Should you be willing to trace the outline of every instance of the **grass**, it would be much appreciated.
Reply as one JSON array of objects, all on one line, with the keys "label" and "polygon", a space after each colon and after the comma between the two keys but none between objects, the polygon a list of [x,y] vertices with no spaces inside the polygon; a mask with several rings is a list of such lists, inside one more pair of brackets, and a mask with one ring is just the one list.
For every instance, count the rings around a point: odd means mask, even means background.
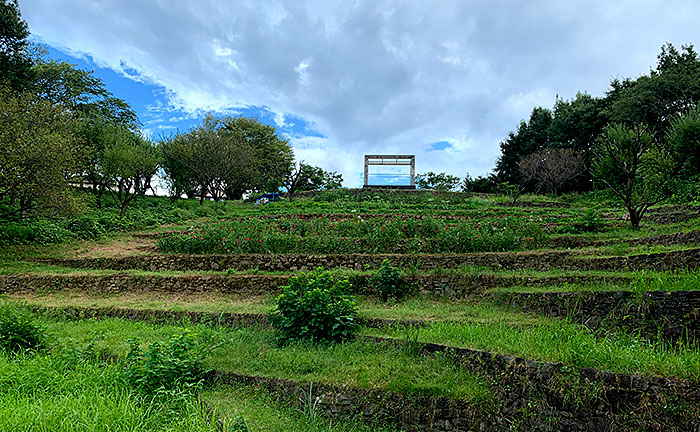
[{"label": "grass", "polygon": [[529,293],[540,292],[583,292],[606,291],[629,291],[639,294],[648,291],[695,291],[700,290],[700,273],[697,269],[677,272],[661,272],[645,271],[629,272],[627,281],[603,282],[568,283],[556,284],[544,286],[529,286],[517,285],[495,288],[492,292],[525,292]]},{"label": "grass", "polygon": [[[530,359],[551,362],[560,362],[575,367],[590,367],[617,372],[667,376],[700,381],[700,352],[692,345],[671,348],[662,342],[654,343],[623,333],[607,334],[600,332],[596,334],[582,326],[554,320],[540,324],[524,327],[514,327],[505,323],[490,322],[486,325],[481,324],[444,322],[433,324],[419,331],[418,340],[518,356]],[[364,334],[397,338],[404,338],[404,331],[395,329],[366,329]]]},{"label": "grass", "polygon": [[314,409],[312,404],[304,409],[294,408],[289,405],[279,401],[263,390],[257,390],[242,386],[219,386],[204,390],[199,394],[222,418],[226,430],[226,426],[232,425],[238,416],[242,416],[250,431],[281,432],[295,431],[314,432],[375,432],[393,431],[393,428],[380,428],[363,425],[347,419],[340,421],[333,421],[319,415],[318,411]]},{"label": "grass", "polygon": [[[79,291],[62,292],[11,294],[0,295],[0,301],[11,303],[18,301],[22,304],[49,307],[89,307],[170,310],[175,311],[192,311],[216,313],[247,313],[266,314],[274,310],[274,297],[253,297],[239,298],[223,295],[212,294],[172,295],[151,293],[146,297],[142,294],[128,293],[105,295],[92,295]],[[539,323],[544,320],[531,314],[515,312],[488,304],[481,304],[470,301],[452,301],[440,298],[414,298],[392,303],[385,303],[363,296],[358,297],[359,317],[368,318],[407,320],[456,321],[478,323],[503,322],[513,325],[531,325]]]},{"label": "grass", "polygon": [[[199,334],[202,340],[221,343],[205,364],[211,368],[243,374],[288,379],[299,382],[318,382],[372,389],[377,388],[403,393],[432,394],[469,400],[475,403],[489,403],[491,396],[490,387],[484,379],[456,365],[449,356],[417,357],[411,353],[388,345],[364,343],[360,341],[328,346],[319,346],[308,344],[294,344],[282,347],[277,345],[272,331],[243,328],[233,329],[215,329],[202,326],[190,327]],[[69,322],[45,319],[44,323],[57,341],[73,340],[80,344],[94,341],[98,349],[121,355],[126,355],[128,339],[136,337],[145,342],[167,339],[183,329],[177,326],[158,326],[115,319]]]},{"label": "grass", "polygon": [[194,395],[186,392],[174,393],[160,397],[150,397],[136,393],[121,380],[121,365],[93,361],[83,358],[75,352],[59,350],[47,355],[25,356],[9,356],[0,354],[0,431],[49,431],[53,432],[94,431],[180,431],[193,432],[216,431],[215,426],[208,424],[206,411],[197,401]]}]

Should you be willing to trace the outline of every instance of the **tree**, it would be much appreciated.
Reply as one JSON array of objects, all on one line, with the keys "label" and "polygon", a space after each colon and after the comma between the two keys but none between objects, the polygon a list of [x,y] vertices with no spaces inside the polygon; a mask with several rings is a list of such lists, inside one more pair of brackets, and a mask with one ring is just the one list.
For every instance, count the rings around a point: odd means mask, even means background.
[{"label": "tree", "polygon": [[416,175],[415,182],[418,189],[428,189],[444,191],[451,191],[458,187],[461,181],[459,177],[444,173],[437,173],[429,172],[425,174]]},{"label": "tree", "polygon": [[32,80],[32,68],[33,64],[29,52],[29,43],[27,39],[30,33],[27,24],[22,20],[17,1],[13,0],[0,0],[0,83],[6,81],[9,86],[16,90],[23,90]]},{"label": "tree", "polygon": [[297,191],[306,191],[327,190],[341,188],[343,180],[342,175],[335,172],[328,172],[319,167],[306,164],[302,164],[300,178],[297,187]]},{"label": "tree", "polygon": [[649,207],[659,202],[667,196],[669,191],[667,187],[673,171],[673,161],[665,148],[659,144],[647,125],[637,124],[631,127],[620,124],[609,124],[604,130],[594,149],[593,174],[611,189],[614,194],[621,200],[628,212],[630,221],[633,229],[638,229],[641,219]]},{"label": "tree", "polygon": [[680,50],[668,43],[661,47],[656,68],[651,70],[650,74],[641,76],[635,80],[613,81],[607,97],[610,101],[608,113],[612,121],[628,124],[645,123],[660,142],[663,138],[672,119],[686,112],[700,103],[700,58],[692,45],[683,45]]},{"label": "tree", "polygon": [[231,173],[231,177],[227,181],[225,191],[227,199],[240,199],[244,192],[252,190],[257,192],[264,191],[278,190],[281,185],[274,173],[277,165],[291,164],[294,159],[293,152],[287,141],[279,137],[274,127],[260,123],[259,119],[243,117],[226,117],[221,120],[221,128],[245,146],[249,150],[247,161],[235,171]]},{"label": "tree", "polygon": [[519,126],[517,132],[510,132],[508,138],[500,144],[501,154],[496,164],[495,173],[499,183],[507,182],[514,185],[518,185],[523,183],[523,179],[518,167],[518,162],[523,158],[549,145],[549,129],[552,122],[552,112],[542,107],[538,107],[533,110],[527,123],[522,121]]},{"label": "tree", "polygon": [[695,177],[700,176],[700,104],[685,113],[671,120],[669,129],[666,135],[666,139],[676,163],[676,171],[680,176],[687,177]]},{"label": "tree", "polygon": [[297,163],[293,162],[289,165],[281,163],[275,166],[275,174],[278,181],[286,191],[289,201],[293,201],[295,193],[297,192],[299,185],[303,178],[303,173],[305,165],[303,159]]},{"label": "tree", "polygon": [[150,187],[152,178],[155,174],[160,160],[157,147],[151,141],[123,127],[114,131],[111,142],[107,144],[101,157],[101,173],[107,184],[107,190],[120,207],[120,217],[124,216],[129,205],[134,199],[145,194]]},{"label": "tree", "polygon": [[0,86],[0,115],[3,119],[0,123],[0,196],[10,196],[10,207],[0,210],[0,220],[6,221],[20,219],[46,212],[68,214],[76,209],[76,204],[68,190],[68,179],[77,171],[84,147],[79,136],[75,132],[77,127],[74,118],[60,105],[55,105],[39,99],[31,93],[18,94],[15,90]]},{"label": "tree", "polygon": [[171,184],[171,192],[178,194],[182,192],[199,195],[201,204],[207,195],[218,201],[224,198],[232,180],[238,172],[248,172],[253,157],[249,144],[226,126],[227,118],[217,118],[209,114],[201,126],[194,128],[188,132],[164,139],[160,146],[163,152],[165,170]]},{"label": "tree", "polygon": [[463,192],[480,193],[497,193],[499,185],[494,174],[490,174],[486,177],[480,176],[472,179],[470,175],[466,175],[461,184],[461,189]]},{"label": "tree", "polygon": [[538,187],[543,187],[555,195],[559,195],[562,187],[565,183],[581,175],[585,172],[585,163],[583,153],[572,149],[543,149],[523,158],[518,165],[523,178],[528,181],[533,180],[537,183]]}]

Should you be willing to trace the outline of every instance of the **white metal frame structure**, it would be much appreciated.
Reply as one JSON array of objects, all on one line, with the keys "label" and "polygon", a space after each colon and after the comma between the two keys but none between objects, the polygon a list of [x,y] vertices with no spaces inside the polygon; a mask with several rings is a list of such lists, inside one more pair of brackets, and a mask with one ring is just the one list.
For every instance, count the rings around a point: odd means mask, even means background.
[{"label": "white metal frame structure", "polygon": [[[407,188],[415,188],[415,155],[364,155],[364,188],[379,187],[388,187],[381,185],[369,185],[369,165],[376,165],[405,166],[410,165],[410,186]],[[408,186],[400,186],[399,187],[405,188]]]}]

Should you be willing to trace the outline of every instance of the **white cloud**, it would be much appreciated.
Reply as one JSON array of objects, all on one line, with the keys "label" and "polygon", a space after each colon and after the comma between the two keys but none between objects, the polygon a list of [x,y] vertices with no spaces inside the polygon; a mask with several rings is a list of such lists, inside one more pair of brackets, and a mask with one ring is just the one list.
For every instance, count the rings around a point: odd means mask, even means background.
[{"label": "white cloud", "polygon": [[[439,2],[405,1],[258,1],[74,0],[24,0],[20,6],[32,32],[51,45],[79,54],[88,53],[101,65],[164,87],[171,107],[194,113],[252,106],[269,107],[281,127],[290,115],[313,124],[325,138],[292,137],[298,155],[328,169],[342,171],[348,185],[359,185],[363,153],[401,152],[417,154],[418,170],[480,175],[491,169],[498,154],[498,144],[536,104],[551,106],[556,94],[567,99],[582,89],[600,96],[613,76],[636,76],[649,70],[661,45],[668,40],[676,45],[695,41],[700,4],[690,1],[566,1],[548,0],[523,2],[446,0]],[[453,146],[443,151],[426,151],[426,144],[446,140]]]}]

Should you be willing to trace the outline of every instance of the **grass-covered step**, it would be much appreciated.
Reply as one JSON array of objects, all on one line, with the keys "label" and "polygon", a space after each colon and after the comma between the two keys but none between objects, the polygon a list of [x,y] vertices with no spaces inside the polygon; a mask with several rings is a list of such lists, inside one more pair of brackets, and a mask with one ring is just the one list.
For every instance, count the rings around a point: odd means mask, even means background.
[{"label": "grass-covered step", "polygon": [[[278,394],[296,395],[313,385],[322,390],[314,394],[329,412],[340,412],[339,403],[347,409],[360,405],[380,414],[386,412],[372,405],[372,401],[407,401],[407,407],[417,406],[415,414],[405,418],[393,413],[401,421],[433,418],[420,408],[460,406],[473,412],[486,413],[479,424],[488,430],[500,430],[512,421],[531,426],[539,424],[541,430],[561,430],[562,425],[578,424],[576,430],[583,430],[592,418],[600,426],[620,425],[619,430],[647,430],[654,424],[687,426],[698,420],[698,383],[674,379],[648,377],[571,368],[569,364],[553,365],[503,355],[462,350],[456,355],[446,347],[432,349],[438,345],[397,341],[393,343],[367,343],[363,339],[336,345],[295,344],[283,346],[276,345],[273,333],[263,330],[194,328],[188,330],[198,332],[201,342],[220,344],[205,363],[225,382],[259,385]],[[182,328],[128,322],[117,320],[70,322],[45,320],[44,324],[57,340],[80,344],[90,342],[100,351],[123,357],[128,347],[127,339],[137,337],[146,342],[165,340],[182,332]],[[471,430],[474,425],[427,421],[423,430]],[[661,402],[673,400],[672,407]],[[411,401],[422,401],[414,405]]]},{"label": "grass-covered step", "polygon": [[[130,294],[92,295],[81,292],[62,292],[58,293],[37,293],[7,295],[0,299],[0,304],[19,304],[50,315],[73,319],[78,319],[114,317],[140,321],[165,322],[176,323],[186,321],[196,323],[233,326],[242,325],[269,325],[266,317],[274,308],[273,298],[268,297],[246,298],[233,298],[221,295],[138,295]],[[515,312],[498,306],[464,301],[450,302],[438,299],[409,299],[389,304],[365,297],[359,297],[357,301],[358,307],[358,321],[363,325],[370,327],[397,325],[424,325],[429,322],[444,321],[470,322],[484,324],[492,322],[507,323],[514,326],[531,325],[541,322],[542,318],[526,313]]]},{"label": "grass-covered step", "polygon": [[[198,293],[223,294],[243,296],[254,296],[274,294],[280,292],[280,287],[288,283],[294,273],[276,274],[170,274],[127,272],[120,273],[100,271],[89,272],[77,271],[73,273],[30,273],[7,275],[0,275],[0,293],[42,292],[47,291],[80,291],[105,294],[122,292],[187,294]],[[483,294],[486,290],[499,287],[518,286],[538,287],[569,283],[630,283],[630,276],[615,274],[590,274],[580,273],[562,274],[494,273],[487,270],[469,269],[457,269],[453,271],[445,270],[422,274],[406,273],[399,276],[399,284],[406,293],[416,293],[426,296],[442,296],[450,298],[466,298]],[[372,279],[377,272],[337,271],[338,276],[347,276],[355,293],[373,294]]]},{"label": "grass-covered step", "polygon": [[696,285],[694,291],[647,291],[636,293],[632,291],[599,291],[557,292],[491,292],[488,297],[496,304],[514,307],[520,310],[558,317],[565,317],[591,328],[600,328],[613,331],[621,329],[652,339],[659,339],[693,345],[697,344],[700,328],[700,285]]},{"label": "grass-covered step", "polygon": [[576,248],[622,244],[626,244],[631,246],[638,245],[661,245],[663,246],[672,245],[696,244],[700,243],[700,230],[691,230],[693,231],[666,233],[668,234],[649,235],[638,237],[623,238],[601,239],[589,236],[580,236],[566,235],[553,237],[549,237],[548,244],[550,248]]}]

